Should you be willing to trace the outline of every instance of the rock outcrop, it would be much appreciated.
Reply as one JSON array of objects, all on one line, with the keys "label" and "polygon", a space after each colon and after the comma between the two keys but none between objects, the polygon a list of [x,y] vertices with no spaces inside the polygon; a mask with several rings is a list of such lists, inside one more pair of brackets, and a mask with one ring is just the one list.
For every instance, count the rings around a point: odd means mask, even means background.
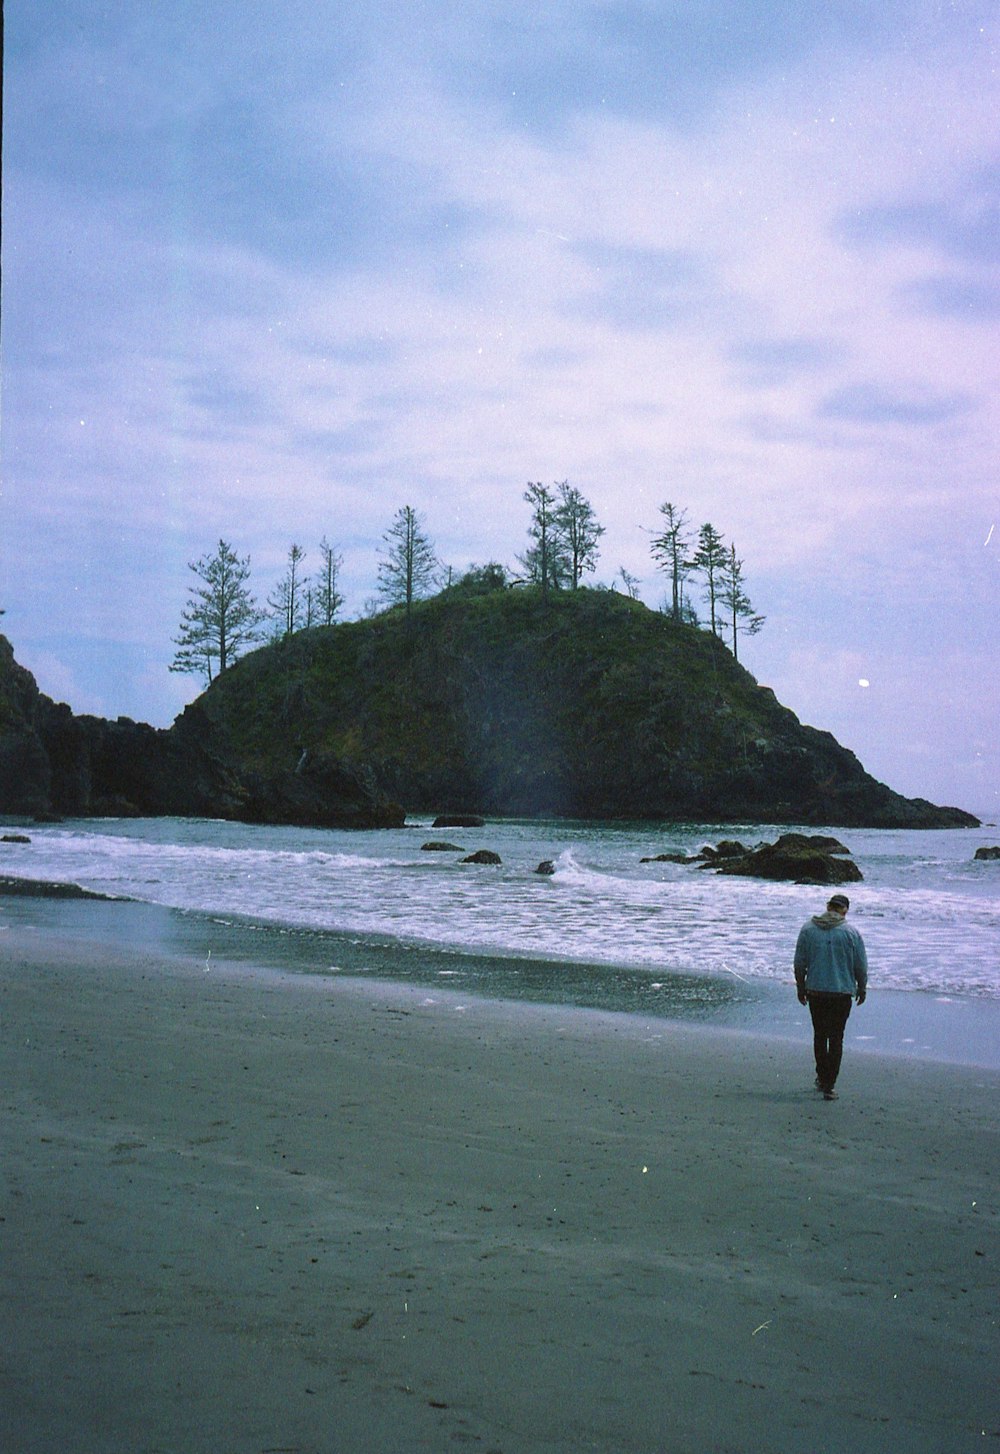
[{"label": "rock outcrop", "polygon": [[67,705],[54,703],[39,691],[33,677],[15,662],[9,642],[0,635],[0,813],[38,818],[90,816],[204,816],[247,821],[338,827],[401,826],[404,811],[377,790],[371,769],[322,751],[300,751],[294,766],[259,769],[235,753],[225,734],[197,703],[186,709],[169,731],[125,718],[110,721],[89,716],[75,716]]},{"label": "rock outcrop", "polygon": [[670,821],[737,821],[880,827],[975,826],[970,814],[903,797],[868,775],[856,757],[827,733],[805,726],[751,677],[713,633],[681,624],[611,591],[505,590],[471,599],[451,592],[372,619],[306,631],[244,657],[217,679],[200,700],[206,712],[227,729],[240,757],[254,761],[283,760],[288,750],[282,735],[292,723],[296,737],[369,764],[382,791],[414,813],[443,812],[439,827],[458,816],[565,817]]},{"label": "rock outcrop", "polygon": [[[788,833],[772,844],[763,844],[741,855],[715,859],[704,865],[723,875],[755,877],[773,881],[787,881],[803,884],[832,885],[862,881],[862,872],[849,856],[850,850],[830,839],[814,838]],[[825,842],[837,845],[830,848],[816,846]]]},{"label": "rock outcrop", "polygon": [[380,800],[369,770],[320,751],[303,751],[295,769],[268,773],[244,772],[245,799],[238,815],[241,821],[337,828],[401,827],[405,817],[400,806]]}]

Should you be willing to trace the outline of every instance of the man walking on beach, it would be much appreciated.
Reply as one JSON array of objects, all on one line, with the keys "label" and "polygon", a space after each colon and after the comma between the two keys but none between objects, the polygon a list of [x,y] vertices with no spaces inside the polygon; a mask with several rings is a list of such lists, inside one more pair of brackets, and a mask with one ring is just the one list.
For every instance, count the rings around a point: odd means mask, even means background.
[{"label": "man walking on beach", "polygon": [[850,901],[844,894],[835,894],[828,902],[826,912],[809,920],[799,932],[794,955],[794,970],[799,1003],[808,1004],[813,1026],[817,1087],[828,1101],[836,1098],[835,1086],[842,1057],[844,1032],[851,1009],[852,996],[860,1006],[866,998],[867,962],[864,944],[859,932],[845,923]]}]

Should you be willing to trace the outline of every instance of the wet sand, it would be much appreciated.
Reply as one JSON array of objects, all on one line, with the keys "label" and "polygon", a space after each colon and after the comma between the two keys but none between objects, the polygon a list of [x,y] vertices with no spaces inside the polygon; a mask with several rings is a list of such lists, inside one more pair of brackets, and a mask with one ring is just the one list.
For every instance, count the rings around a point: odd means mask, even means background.
[{"label": "wet sand", "polygon": [[322,1454],[474,1448],[485,1454],[700,1454],[743,1451],[959,1454],[998,1446],[998,1072],[847,1053],[837,1102],[817,1098],[801,1044],[585,1010],[492,1002],[361,978],[318,978],[164,953],[154,945],[85,942],[10,924],[0,934],[0,1071],[3,1089],[2,1286],[5,1314],[0,1447],[13,1453]]}]

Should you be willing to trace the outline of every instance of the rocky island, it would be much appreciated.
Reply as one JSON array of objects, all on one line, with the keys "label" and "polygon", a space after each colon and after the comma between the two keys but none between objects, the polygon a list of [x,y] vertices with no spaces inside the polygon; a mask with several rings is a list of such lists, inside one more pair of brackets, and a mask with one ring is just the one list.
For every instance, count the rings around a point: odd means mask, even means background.
[{"label": "rocky island", "polygon": [[394,608],[374,618],[307,630],[251,653],[229,667],[167,730],[132,721],[79,716],[46,697],[0,636],[0,813],[11,815],[205,815],[249,821],[344,827],[399,826],[407,812],[619,819],[729,821],[921,828],[978,825],[972,814],[900,795],[878,781],[831,734],[804,725],[749,673],[713,634],[673,620],[613,591],[450,590],[404,611]]}]

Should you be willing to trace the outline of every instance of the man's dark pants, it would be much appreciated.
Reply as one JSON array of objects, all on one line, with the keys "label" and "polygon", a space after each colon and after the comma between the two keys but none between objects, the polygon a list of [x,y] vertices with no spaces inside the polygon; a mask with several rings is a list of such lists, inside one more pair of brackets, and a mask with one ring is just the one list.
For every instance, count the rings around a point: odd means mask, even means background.
[{"label": "man's dark pants", "polygon": [[808,994],[808,1002],[814,1033],[814,1049],[817,1079],[822,1089],[832,1089],[838,1076],[842,1057],[844,1032],[851,1009],[852,998],[849,994],[815,993]]}]

